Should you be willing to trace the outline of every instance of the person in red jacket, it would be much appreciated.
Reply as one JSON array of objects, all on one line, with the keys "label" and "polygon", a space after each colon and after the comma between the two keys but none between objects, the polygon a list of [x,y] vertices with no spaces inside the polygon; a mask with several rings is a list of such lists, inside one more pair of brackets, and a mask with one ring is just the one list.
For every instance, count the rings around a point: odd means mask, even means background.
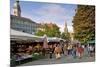
[{"label": "person in red jacket", "polygon": [[77,47],[78,57],[81,58],[82,58],[84,50],[85,49],[81,46],[79,46]]}]

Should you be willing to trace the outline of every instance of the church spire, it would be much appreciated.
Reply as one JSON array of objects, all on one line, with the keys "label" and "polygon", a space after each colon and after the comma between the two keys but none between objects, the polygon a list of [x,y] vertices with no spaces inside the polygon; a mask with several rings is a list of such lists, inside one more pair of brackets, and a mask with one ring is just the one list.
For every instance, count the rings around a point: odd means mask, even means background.
[{"label": "church spire", "polygon": [[65,25],[64,32],[67,33],[68,33],[67,22],[65,20]]},{"label": "church spire", "polygon": [[15,16],[19,16],[20,18],[21,14],[21,11],[19,3],[19,0],[15,0],[14,6],[13,9],[13,13]]}]

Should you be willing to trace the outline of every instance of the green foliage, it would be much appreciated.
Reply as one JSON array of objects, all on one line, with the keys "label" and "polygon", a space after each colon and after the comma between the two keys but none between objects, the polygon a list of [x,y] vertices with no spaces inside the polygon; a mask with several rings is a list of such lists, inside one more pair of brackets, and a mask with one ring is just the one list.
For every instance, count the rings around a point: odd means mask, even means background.
[{"label": "green foliage", "polygon": [[44,24],[42,27],[43,30],[39,30],[36,34],[36,35],[41,36],[43,36],[45,34],[49,37],[60,37],[60,33],[59,28],[56,24],[52,24],[52,27],[48,26],[48,24]]},{"label": "green foliage", "polygon": [[76,11],[76,13],[73,20],[74,34],[74,38],[82,42],[86,42],[91,40],[95,40],[95,6],[83,5],[78,5]]},{"label": "green foliage", "polygon": [[70,34],[68,33],[63,32],[61,35],[61,38],[66,40],[70,40]]},{"label": "green foliage", "polygon": [[42,36],[45,34],[44,31],[39,30],[36,34],[35,32],[35,35]]}]

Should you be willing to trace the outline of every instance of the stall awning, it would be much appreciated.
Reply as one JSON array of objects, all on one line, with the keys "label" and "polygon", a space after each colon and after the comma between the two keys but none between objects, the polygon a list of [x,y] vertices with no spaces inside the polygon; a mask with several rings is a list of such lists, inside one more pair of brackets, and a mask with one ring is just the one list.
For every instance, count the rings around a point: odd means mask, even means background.
[{"label": "stall awning", "polygon": [[[13,40],[29,40],[33,41],[31,40],[38,42],[43,42],[44,37],[42,36],[38,36],[31,34],[30,34],[23,32],[12,29],[11,28],[10,35],[10,39]],[[47,37],[48,42],[60,42],[58,41],[63,40],[63,41],[65,40],[60,38],[54,37]]]},{"label": "stall awning", "polygon": [[13,40],[42,40],[44,38],[30,34],[19,31],[18,31],[11,29],[10,34],[10,38]]},{"label": "stall awning", "polygon": [[95,40],[91,40],[93,41],[89,41],[86,43],[95,43]]}]

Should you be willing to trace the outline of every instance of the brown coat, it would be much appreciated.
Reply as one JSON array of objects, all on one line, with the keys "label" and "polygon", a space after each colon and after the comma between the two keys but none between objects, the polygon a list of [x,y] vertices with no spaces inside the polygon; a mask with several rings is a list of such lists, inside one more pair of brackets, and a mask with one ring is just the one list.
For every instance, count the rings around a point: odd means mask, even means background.
[{"label": "brown coat", "polygon": [[59,47],[55,47],[54,53],[61,53],[62,51],[63,50]]}]

